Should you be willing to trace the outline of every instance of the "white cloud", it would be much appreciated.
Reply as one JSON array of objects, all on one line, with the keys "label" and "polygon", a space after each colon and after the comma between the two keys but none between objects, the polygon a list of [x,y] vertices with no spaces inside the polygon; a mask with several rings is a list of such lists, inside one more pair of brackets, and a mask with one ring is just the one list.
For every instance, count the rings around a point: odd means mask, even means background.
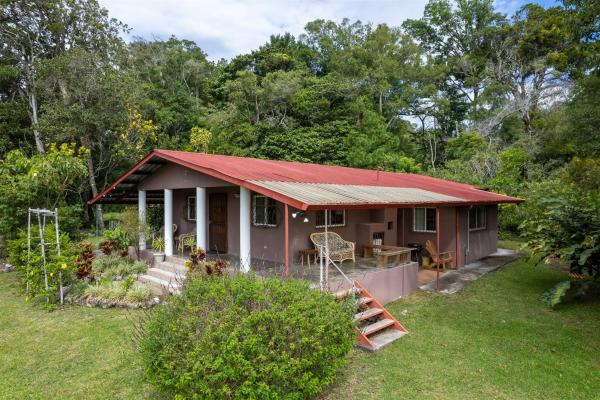
[{"label": "white cloud", "polygon": [[420,18],[427,0],[402,1],[386,0],[297,0],[263,0],[255,1],[233,0],[216,1],[194,0],[100,0],[100,4],[109,10],[109,14],[127,24],[132,30],[130,36],[140,36],[146,38],[156,37],[165,39],[172,35],[182,38],[194,40],[208,55],[210,59],[229,58],[255,49],[267,41],[271,34],[290,32],[296,36],[302,32],[306,23],[316,19],[328,19],[340,21],[344,18],[366,22],[381,23],[398,26],[407,18]]}]

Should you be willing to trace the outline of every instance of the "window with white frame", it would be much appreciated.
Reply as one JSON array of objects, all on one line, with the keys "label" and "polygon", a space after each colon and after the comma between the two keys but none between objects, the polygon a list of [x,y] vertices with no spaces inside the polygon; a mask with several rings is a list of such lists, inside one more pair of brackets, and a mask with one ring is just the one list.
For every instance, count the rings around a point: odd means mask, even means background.
[{"label": "window with white frame", "polygon": [[277,205],[276,201],[271,198],[261,195],[253,195],[253,226],[272,227],[277,227]]},{"label": "window with white frame", "polygon": [[413,211],[413,232],[436,232],[436,208],[415,208]]},{"label": "window with white frame", "polygon": [[[327,217],[327,227],[341,227],[346,225],[345,216],[345,210],[327,210],[328,214]],[[316,216],[316,228],[323,228],[325,225],[325,211],[317,211]]]},{"label": "window with white frame", "polygon": [[487,223],[487,215],[485,206],[474,206],[469,211],[469,230],[481,230],[486,229]]},{"label": "window with white frame", "polygon": [[194,196],[188,196],[187,201],[187,219],[191,221],[195,221],[196,219],[196,197]]}]

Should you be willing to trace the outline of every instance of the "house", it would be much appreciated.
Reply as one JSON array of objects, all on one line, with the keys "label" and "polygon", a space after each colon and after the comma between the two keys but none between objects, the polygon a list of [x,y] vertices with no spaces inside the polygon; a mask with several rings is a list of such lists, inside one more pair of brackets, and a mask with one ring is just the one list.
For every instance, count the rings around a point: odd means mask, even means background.
[{"label": "house", "polygon": [[[450,251],[457,268],[495,252],[497,248],[497,216],[499,203],[518,203],[524,200],[482,190],[470,185],[419,175],[352,168],[168,150],[154,150],[126,173],[91,200],[88,204],[138,204],[141,218],[145,217],[146,204],[164,204],[164,224],[165,252],[168,257],[176,254],[175,238],[183,234],[194,233],[198,247],[239,257],[240,270],[249,271],[257,260],[284,265],[286,273],[292,265],[297,265],[301,254],[313,248],[309,238],[311,233],[324,231],[327,220],[327,229],[356,244],[356,254],[361,255],[365,247],[374,244],[402,247],[412,244],[424,245],[429,239],[441,251]],[[404,259],[382,269],[373,262],[366,268],[374,274],[364,278],[364,285],[388,302],[415,289],[418,264],[410,259]],[[351,268],[352,261],[345,261],[340,269]]]}]

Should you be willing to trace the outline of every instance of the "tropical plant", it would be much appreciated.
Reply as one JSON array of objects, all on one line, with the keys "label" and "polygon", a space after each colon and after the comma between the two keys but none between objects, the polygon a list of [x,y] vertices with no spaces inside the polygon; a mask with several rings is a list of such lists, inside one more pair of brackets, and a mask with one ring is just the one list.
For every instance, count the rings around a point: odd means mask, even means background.
[{"label": "tropical plant", "polygon": [[152,248],[156,251],[160,253],[164,253],[165,249],[165,241],[163,237],[155,237],[152,242]]},{"label": "tropical plant", "polygon": [[217,276],[195,275],[187,280],[180,296],[173,297],[167,305],[154,311],[142,330],[139,345],[144,361],[146,373],[155,386],[178,398],[208,398],[215,399],[236,398],[309,398],[315,396],[334,380],[337,372],[345,363],[347,354],[354,344],[354,329],[351,316],[352,308],[335,300],[330,294],[311,289],[308,283],[298,280],[261,279],[252,275]]},{"label": "tropical plant", "polygon": [[92,267],[94,256],[91,243],[84,243],[80,253],[77,257],[75,261],[77,268],[76,272],[76,276],[80,279],[88,281],[93,281],[95,277],[95,274]]}]

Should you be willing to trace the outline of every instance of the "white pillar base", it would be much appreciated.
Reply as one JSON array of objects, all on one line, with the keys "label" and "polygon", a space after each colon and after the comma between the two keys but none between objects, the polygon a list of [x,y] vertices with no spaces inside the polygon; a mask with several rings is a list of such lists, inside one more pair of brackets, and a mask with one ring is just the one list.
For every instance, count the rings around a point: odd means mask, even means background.
[{"label": "white pillar base", "polygon": [[250,191],[244,187],[240,187],[240,268],[242,272],[249,272],[251,265],[251,198]]},{"label": "white pillar base", "polygon": [[165,256],[173,256],[173,249],[174,245],[173,240],[173,193],[171,189],[164,189],[164,230],[165,252]]},{"label": "white pillar base", "polygon": [[146,243],[145,230],[146,224],[146,191],[142,190],[138,190],[138,208],[140,229],[139,244],[139,250],[146,250]]},{"label": "white pillar base", "polygon": [[196,246],[206,251],[208,250],[207,235],[206,236],[207,226],[206,209],[207,199],[206,188],[198,187],[196,189]]}]

